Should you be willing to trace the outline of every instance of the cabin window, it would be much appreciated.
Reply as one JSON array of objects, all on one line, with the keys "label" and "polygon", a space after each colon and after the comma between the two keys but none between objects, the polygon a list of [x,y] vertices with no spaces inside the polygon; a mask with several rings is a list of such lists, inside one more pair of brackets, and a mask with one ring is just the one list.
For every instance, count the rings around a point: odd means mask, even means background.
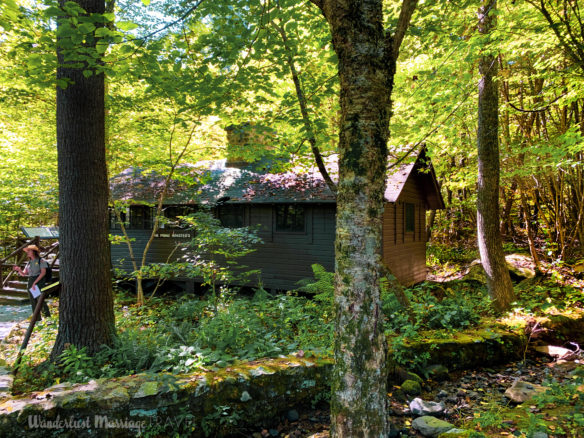
[{"label": "cabin window", "polygon": [[195,206],[190,206],[183,205],[181,206],[169,206],[164,208],[163,213],[166,220],[164,224],[161,224],[161,228],[176,228],[180,225],[178,217],[181,216],[187,216],[195,211]]},{"label": "cabin window", "polygon": [[130,209],[130,229],[152,229],[153,225],[153,208],[144,206],[131,206]]},{"label": "cabin window", "polygon": [[222,205],[218,207],[218,217],[223,227],[230,228],[240,228],[245,225],[244,214],[245,213],[244,206],[240,205]]},{"label": "cabin window", "polygon": [[411,203],[406,203],[405,206],[405,231],[408,232],[415,232],[415,205]]},{"label": "cabin window", "polygon": [[276,213],[276,225],[275,230],[278,232],[305,232],[305,207],[298,205],[280,205],[275,207]]}]

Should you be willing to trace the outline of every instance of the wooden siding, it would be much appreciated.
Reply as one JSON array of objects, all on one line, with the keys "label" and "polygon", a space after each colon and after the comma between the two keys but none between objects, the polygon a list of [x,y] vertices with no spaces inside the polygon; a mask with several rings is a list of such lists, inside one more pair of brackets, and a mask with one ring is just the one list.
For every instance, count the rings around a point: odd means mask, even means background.
[{"label": "wooden siding", "polygon": [[[157,263],[166,262],[170,253],[171,253],[178,243],[190,240],[187,236],[178,238],[171,237],[174,233],[181,235],[189,234],[189,232],[184,230],[177,230],[161,229],[157,234],[165,237],[155,237],[148,252],[146,260],[147,263]],[[120,269],[126,272],[134,272],[126,242],[118,244],[111,244],[110,248],[112,268],[116,269]],[[139,268],[144,249],[151,235],[152,230],[128,229],[127,232],[129,238],[133,240],[132,247]],[[182,253],[179,249],[174,254],[172,261],[178,260]],[[112,235],[121,236],[122,234],[120,230],[109,229]]]},{"label": "wooden siding", "polygon": [[[306,205],[305,231],[296,233],[290,232],[276,232],[274,210],[271,205],[256,205],[248,209],[246,225],[260,225],[260,236],[265,243],[258,245],[256,251],[245,257],[238,259],[239,263],[246,266],[250,270],[260,269],[262,283],[265,288],[288,290],[297,288],[300,279],[313,277],[311,265],[315,263],[321,264],[329,271],[334,270],[335,208],[334,204]],[[170,252],[181,239],[165,238],[155,238],[146,259],[148,263],[165,262]],[[112,266],[128,272],[133,271],[126,244],[111,245]],[[135,240],[132,246],[137,257],[141,259],[143,250],[151,232],[150,230],[128,230],[129,237]],[[257,282],[254,278],[249,284],[257,287]],[[113,234],[121,234],[116,230],[109,230]],[[177,251],[175,261],[182,252]]]},{"label": "wooden siding", "polygon": [[[274,289],[288,290],[298,288],[297,282],[304,278],[313,278],[311,265],[315,263],[321,264],[329,271],[334,271],[335,216],[336,208],[335,204],[305,204],[306,212],[306,225],[305,232],[276,232],[274,210],[272,205],[256,204],[248,206],[245,219],[246,225],[261,225],[259,234],[265,243],[258,245],[256,252],[237,260],[251,270],[261,270],[261,280],[264,287]],[[426,210],[421,189],[411,178],[406,184],[397,203],[386,203],[383,219],[383,240],[382,249],[384,262],[402,284],[408,285],[425,280],[426,272],[425,214]],[[165,237],[156,237],[147,256],[147,263],[165,262],[170,252],[181,239]],[[112,267],[129,271],[133,271],[126,244],[111,245]],[[134,239],[133,245],[136,256],[141,259],[143,249],[150,235],[151,230],[128,230],[129,236]],[[413,203],[415,207],[415,231],[405,233],[405,203]],[[115,230],[109,230],[113,234],[120,234]],[[175,261],[182,252],[177,251]],[[251,284],[257,286],[255,278]],[[161,234],[169,231],[161,230]]]},{"label": "wooden siding", "polygon": [[[386,203],[383,218],[383,261],[399,282],[405,285],[409,285],[426,280],[427,275],[426,262],[426,249],[425,220],[426,208],[422,188],[411,177],[406,183],[396,203]],[[415,204],[415,228],[413,232],[405,232],[405,203]]]},{"label": "wooden siding", "polygon": [[250,225],[261,224],[260,236],[264,242],[255,252],[239,260],[252,269],[260,269],[262,273],[262,280],[265,287],[276,289],[288,290],[298,288],[297,282],[301,279],[313,277],[311,265],[315,263],[321,264],[329,271],[334,270],[335,209],[335,205],[306,205],[306,225],[305,232],[298,233],[280,232],[275,231],[275,218],[272,206],[257,205],[250,210]]}]

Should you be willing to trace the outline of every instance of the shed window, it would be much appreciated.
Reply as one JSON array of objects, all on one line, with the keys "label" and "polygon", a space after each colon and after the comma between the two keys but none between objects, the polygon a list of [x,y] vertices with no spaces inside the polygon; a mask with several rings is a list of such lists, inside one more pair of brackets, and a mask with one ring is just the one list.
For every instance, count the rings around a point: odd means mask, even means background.
[{"label": "shed window", "polygon": [[238,205],[222,205],[218,207],[218,217],[223,227],[230,228],[240,228],[245,225],[244,216],[244,206]]},{"label": "shed window", "polygon": [[406,203],[405,206],[405,231],[408,232],[414,232],[415,230],[415,205],[411,203]]},{"label": "shed window", "polygon": [[277,232],[305,232],[305,209],[303,206],[295,205],[280,205],[276,207],[276,226],[275,228]]}]

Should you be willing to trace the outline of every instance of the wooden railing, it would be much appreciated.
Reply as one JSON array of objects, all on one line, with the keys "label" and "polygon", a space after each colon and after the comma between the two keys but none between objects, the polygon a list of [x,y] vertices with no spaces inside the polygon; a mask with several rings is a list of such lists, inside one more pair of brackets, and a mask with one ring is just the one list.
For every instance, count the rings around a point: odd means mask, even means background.
[{"label": "wooden railing", "polygon": [[[2,288],[5,287],[15,274],[13,267],[15,265],[20,265],[24,262],[26,257],[22,250],[27,246],[32,245],[37,245],[40,249],[40,240],[37,236],[24,243],[8,255],[1,259],[0,260],[0,273],[2,280]],[[58,257],[59,253],[59,241],[53,243],[40,252],[41,257],[45,258],[49,255],[54,254],[55,256],[49,265],[53,268]],[[5,267],[8,273],[4,276]]]}]

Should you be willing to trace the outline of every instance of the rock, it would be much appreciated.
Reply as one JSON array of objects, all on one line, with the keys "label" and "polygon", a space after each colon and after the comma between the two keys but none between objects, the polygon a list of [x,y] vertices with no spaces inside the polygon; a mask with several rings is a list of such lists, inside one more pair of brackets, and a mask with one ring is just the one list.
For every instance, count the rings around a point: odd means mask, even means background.
[{"label": "rock", "polygon": [[444,414],[445,407],[443,403],[431,402],[427,402],[419,398],[415,398],[410,404],[409,406],[412,413],[417,416],[428,416],[426,415],[434,416],[438,416]]},{"label": "rock", "polygon": [[291,410],[290,410],[286,413],[286,417],[290,422],[294,422],[299,420],[299,414],[297,410],[293,409]]},{"label": "rock", "polygon": [[546,388],[540,385],[535,384],[518,380],[513,383],[513,385],[505,391],[504,395],[512,401],[516,403],[522,403],[531,399],[537,394],[545,392]]},{"label": "rock", "polygon": [[269,432],[270,436],[275,437],[279,436],[279,434],[278,430],[274,429],[269,429]]},{"label": "rock", "polygon": [[535,270],[535,266],[531,257],[532,256],[521,254],[511,254],[504,257],[508,268],[512,277],[514,276],[518,279],[529,279],[534,278],[536,274]]},{"label": "rock", "polygon": [[481,398],[480,394],[474,391],[469,391],[468,394],[471,400],[477,400]]},{"label": "rock", "polygon": [[436,397],[439,398],[444,398],[448,397],[449,393],[444,390],[440,390],[437,394]]},{"label": "rock", "polygon": [[436,365],[431,365],[426,368],[423,373],[427,378],[432,379],[438,381],[443,381],[449,379],[449,372],[448,368],[443,365],[435,364]]},{"label": "rock", "polygon": [[482,284],[486,284],[486,274],[480,260],[474,260],[471,264],[465,274],[461,277],[460,281],[474,281],[478,282]]},{"label": "rock", "polygon": [[252,398],[248,392],[247,391],[243,391],[239,401],[246,402],[252,399]]},{"label": "rock", "polygon": [[147,381],[142,384],[138,390],[134,395],[133,398],[142,398],[156,395],[158,392],[158,382],[154,381]]},{"label": "rock", "polygon": [[438,438],[464,438],[472,436],[473,432],[473,431],[454,428],[444,433],[440,434]]},{"label": "rock", "polygon": [[404,392],[410,395],[417,395],[421,394],[421,386],[417,381],[411,380],[407,380],[402,383],[401,388]]},{"label": "rock", "polygon": [[574,355],[573,351],[565,348],[556,346],[547,345],[545,346],[539,346],[535,347],[535,350],[541,353],[554,357],[561,359]]},{"label": "rock", "polygon": [[424,382],[423,379],[418,375],[415,373],[411,372],[407,372],[407,376],[405,380],[412,380],[417,381],[421,386]]},{"label": "rock", "polygon": [[[511,254],[504,257],[512,279],[520,281],[527,279],[531,279],[535,277],[535,269],[533,261],[530,256],[519,254]],[[480,260],[476,259],[471,263],[466,273],[462,276],[461,280],[466,281],[476,281],[486,285],[486,275]]]},{"label": "rock", "polygon": [[548,438],[548,434],[544,432],[538,431],[539,432],[534,432],[531,436],[531,438]]},{"label": "rock", "polygon": [[0,371],[0,392],[10,392],[12,387],[13,381],[13,376],[8,372],[4,373]]},{"label": "rock", "polygon": [[412,427],[416,430],[420,432],[424,437],[429,437],[433,438],[437,437],[441,434],[449,431],[455,428],[453,425],[445,421],[436,418],[431,416],[423,416],[415,419],[412,423]]}]

